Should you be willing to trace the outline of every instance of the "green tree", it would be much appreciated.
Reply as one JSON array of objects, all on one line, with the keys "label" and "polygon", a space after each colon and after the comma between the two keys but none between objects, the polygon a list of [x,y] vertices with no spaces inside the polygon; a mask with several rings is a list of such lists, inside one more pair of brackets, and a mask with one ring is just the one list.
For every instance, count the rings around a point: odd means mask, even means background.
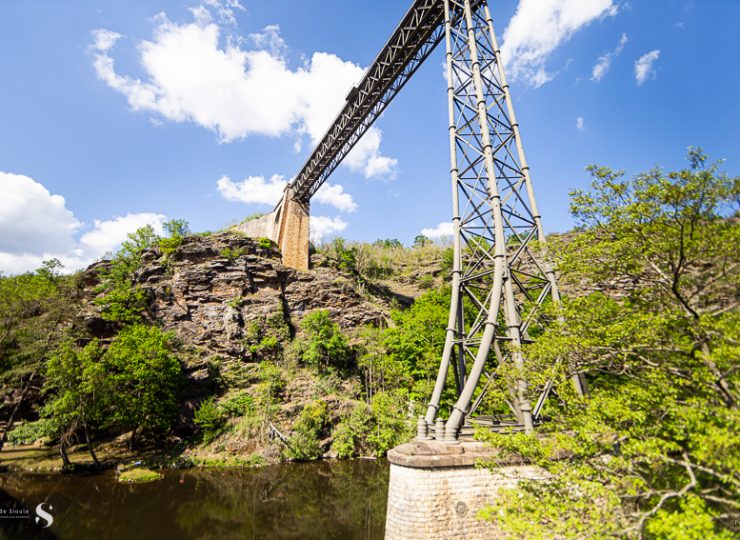
[{"label": "green tree", "polygon": [[340,369],[349,367],[353,359],[352,350],[345,335],[341,331],[338,325],[332,321],[327,310],[318,310],[305,316],[301,323],[301,327],[305,335],[305,339],[300,345],[300,357],[303,362],[315,367],[320,373],[330,367]]},{"label": "green tree", "polygon": [[97,291],[103,294],[94,300],[95,304],[101,306],[103,318],[121,325],[134,324],[142,321],[149,303],[149,298],[145,291],[134,284],[134,275],[141,265],[141,258],[143,251],[156,245],[160,240],[151,225],[147,225],[129,234],[119,250],[111,259],[106,266],[102,267],[98,275],[100,282]]},{"label": "green tree", "polygon": [[305,405],[294,425],[286,452],[288,458],[300,461],[312,460],[321,457],[322,449],[320,441],[325,432],[328,425],[328,407],[325,401],[315,400]]},{"label": "green tree", "polygon": [[430,244],[431,240],[426,236],[422,234],[420,234],[415,237],[413,244],[414,247],[424,247]]},{"label": "green tree", "polygon": [[189,224],[186,220],[180,219],[171,219],[164,223],[163,227],[165,231],[169,237],[184,237],[190,234]]},{"label": "green tree", "polygon": [[24,403],[41,385],[43,367],[64,337],[65,330],[73,317],[78,300],[75,276],[60,275],[62,265],[57,259],[44,262],[38,270],[14,276],[0,276],[0,398],[10,409],[0,441],[1,451]]},{"label": "green tree", "polygon": [[224,412],[215,402],[213,398],[209,398],[201,403],[194,413],[194,424],[199,427],[203,436],[203,441],[207,444],[211,442],[217,437],[224,427],[226,420],[226,416]]},{"label": "green tree", "polygon": [[94,339],[83,348],[79,348],[69,341],[62,344],[46,366],[44,388],[47,399],[41,414],[50,420],[53,433],[60,441],[60,451],[65,467],[71,466],[67,453],[67,449],[71,441],[78,433],[82,433],[89,452],[96,466],[100,466],[93,444],[93,432],[104,425],[107,413],[106,409],[110,402],[111,390],[106,369],[102,361],[103,352],[98,341]]},{"label": "green tree", "polygon": [[379,239],[374,242],[374,245],[386,248],[402,248],[403,244],[399,240],[394,238],[395,239]]},{"label": "green tree", "polygon": [[[445,339],[445,334],[449,312],[450,291],[448,287],[437,290],[430,291],[417,298],[411,307],[405,310],[394,310],[391,315],[394,325],[385,331],[383,343],[389,360],[383,361],[386,371],[396,372],[393,376],[399,383],[412,381],[411,386],[407,387],[413,399],[427,399],[431,392]],[[406,374],[406,377],[400,376],[399,370]]]},{"label": "green tree", "polygon": [[[592,394],[581,400],[561,384],[563,405],[550,401],[548,413],[555,418],[543,431],[550,432],[546,438],[483,434],[490,442],[534,460],[552,473],[548,480],[522,483],[487,514],[518,538],[570,537],[729,538],[738,532],[740,475],[740,415],[737,408],[740,367],[740,331],[739,296],[740,227],[737,218],[740,179],[726,176],[715,164],[708,166],[700,150],[690,149],[688,168],[667,174],[658,168],[625,180],[622,174],[603,167],[589,167],[593,180],[591,190],[574,192],[572,210],[581,227],[574,239],[555,242],[564,285],[597,292],[566,299],[561,312],[564,322],[549,329],[545,337],[525,351],[535,366],[552,366],[559,358],[563,381],[571,372],[587,370]],[[552,459],[567,454],[571,459]]]},{"label": "green tree", "polygon": [[182,372],[180,363],[172,351],[174,345],[172,336],[156,327],[137,324],[125,328],[119,333],[104,355],[105,364],[110,373],[112,395],[115,401],[115,406],[112,411],[112,423],[118,426],[132,429],[130,447],[135,447],[137,434],[143,430],[162,433],[170,430],[178,408],[178,393],[182,380]]}]

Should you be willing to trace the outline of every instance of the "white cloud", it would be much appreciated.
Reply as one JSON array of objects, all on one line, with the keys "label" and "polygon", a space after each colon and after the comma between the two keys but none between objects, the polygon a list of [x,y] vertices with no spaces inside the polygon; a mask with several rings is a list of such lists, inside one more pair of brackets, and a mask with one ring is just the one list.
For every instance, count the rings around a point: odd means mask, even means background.
[{"label": "white cloud", "polygon": [[635,63],[635,77],[638,85],[642,85],[651,75],[654,79],[655,74],[654,65],[660,55],[660,50],[656,49],[641,56]]},{"label": "white cloud", "polygon": [[261,32],[249,34],[249,37],[258,49],[268,50],[274,57],[284,57],[288,49],[287,44],[280,34],[280,29],[279,25],[267,25]]},{"label": "white cloud", "polygon": [[353,212],[357,209],[357,205],[350,194],[344,191],[343,185],[337,184],[331,184],[327,182],[323,184],[321,188],[316,193],[312,200],[333,206],[342,212]]},{"label": "white cloud", "polygon": [[512,80],[520,79],[537,88],[556,76],[548,72],[545,65],[552,52],[571,38],[573,34],[593,21],[616,15],[618,8],[614,0],[520,0],[516,11],[505,31],[503,37],[502,55]]},{"label": "white cloud", "polygon": [[[300,67],[291,70],[285,57],[287,46],[276,25],[267,26],[261,32],[250,34],[247,40],[226,32],[223,25],[214,22],[211,12],[216,11],[221,21],[233,23],[234,2],[208,2],[192,9],[193,21],[181,24],[170,21],[164,13],[157,16],[153,39],[138,44],[139,61],[146,77],[142,79],[119,74],[110,52],[120,35],[104,29],[94,30],[94,65],[98,79],[125,96],[132,111],[149,111],[168,121],[194,123],[217,133],[222,142],[231,142],[251,135],[309,137],[314,144],[322,137],[340,109],[348,92],[362,77],[364,68],[329,53],[316,52]],[[397,160],[382,155],[379,150],[381,131],[373,127],[362,139],[347,162],[350,168],[368,176],[392,176]],[[232,11],[230,17],[220,12],[218,7]],[[245,47],[250,42],[254,48]]]},{"label": "white cloud", "polygon": [[443,222],[432,228],[425,228],[421,230],[421,234],[431,239],[438,239],[451,236],[454,234],[453,225],[451,222]]},{"label": "white cloud", "polygon": [[0,172],[0,251],[14,254],[25,253],[31,255],[41,255],[55,249],[68,250],[74,246],[73,236],[82,224],[67,207],[64,197],[51,193],[41,184],[27,176]]},{"label": "white cloud", "polygon": [[240,182],[234,182],[227,176],[221,177],[217,182],[217,188],[219,192],[226,200],[231,201],[258,204],[275,205],[283,198],[283,192],[287,182],[283,176],[279,175],[272,175],[268,181],[262,176],[250,176]]},{"label": "white cloud", "polygon": [[379,148],[382,136],[382,132],[377,127],[370,127],[342,162],[355,172],[360,172],[367,178],[387,178],[391,179],[395,178],[395,174],[397,163],[396,159],[381,155]]},{"label": "white cloud", "polygon": [[80,244],[84,253],[89,256],[98,257],[114,250],[126,239],[128,234],[147,225],[151,225],[157,235],[164,235],[163,223],[167,220],[165,215],[152,213],[129,213],[106,221],[94,220],[94,228],[80,237]]},{"label": "white cloud", "polygon": [[163,232],[162,224],[167,218],[160,214],[144,213],[128,215],[105,221],[94,220],[93,229],[76,238],[84,226],[66,206],[66,200],[60,195],[52,194],[40,183],[27,176],[0,172],[0,272],[12,274],[33,270],[39,267],[44,259],[58,258],[64,265],[67,272],[83,268],[109,251],[113,250],[125,239],[127,234],[146,224],[151,224],[159,235]]},{"label": "white cloud", "polygon": [[584,131],[585,129],[585,121],[583,116],[578,116],[576,119],[576,129],[579,131]]},{"label": "white cloud", "polygon": [[107,51],[113,47],[118,40],[122,37],[121,34],[111,31],[103,29],[97,29],[92,32],[94,40],[92,47],[94,50],[103,51]]},{"label": "white cloud", "polygon": [[[267,179],[262,176],[250,176],[239,182],[234,182],[227,176],[221,177],[217,182],[217,190],[223,198],[229,201],[251,204],[264,204],[274,206],[282,199],[284,190],[288,182],[283,176],[276,174]],[[333,206],[343,212],[353,212],[358,208],[350,194],[344,191],[344,187],[339,184],[332,184],[327,182],[316,193],[313,200],[325,204]]]},{"label": "white cloud", "polygon": [[593,68],[591,80],[598,83],[606,74],[609,70],[612,62],[622,51],[628,40],[626,33],[622,33],[620,40],[616,48],[600,56],[596,64]]},{"label": "white cloud", "polygon": [[347,223],[339,217],[332,218],[324,216],[310,216],[310,237],[312,241],[317,243],[342,231],[347,228]]},{"label": "white cloud", "polygon": [[238,0],[203,0],[203,6],[197,6],[200,8],[207,6],[213,9],[216,13],[220,22],[228,24],[236,24],[235,13],[236,10],[241,11],[245,11],[245,10]]}]

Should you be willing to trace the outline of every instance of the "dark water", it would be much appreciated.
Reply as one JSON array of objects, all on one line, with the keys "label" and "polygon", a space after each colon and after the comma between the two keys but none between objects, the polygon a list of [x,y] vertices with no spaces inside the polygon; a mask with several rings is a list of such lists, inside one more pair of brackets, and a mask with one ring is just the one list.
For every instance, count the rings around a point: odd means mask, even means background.
[{"label": "dark water", "polygon": [[[93,476],[0,474],[0,539],[32,538],[157,540],[176,539],[383,539],[389,466],[385,461],[355,460],[351,461],[277,465],[255,469],[225,469],[174,471],[167,473],[162,481],[136,485],[116,483],[112,471]],[[43,530],[34,522],[37,504],[47,502],[42,508],[53,516],[53,525]],[[9,518],[7,509],[28,509],[29,517]]]}]

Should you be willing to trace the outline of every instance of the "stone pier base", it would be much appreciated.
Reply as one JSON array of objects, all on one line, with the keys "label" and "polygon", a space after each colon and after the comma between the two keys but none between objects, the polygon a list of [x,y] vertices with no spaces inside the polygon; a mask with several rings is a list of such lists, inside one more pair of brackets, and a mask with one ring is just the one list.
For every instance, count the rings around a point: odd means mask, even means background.
[{"label": "stone pier base", "polygon": [[413,441],[390,450],[388,457],[391,464],[385,535],[386,540],[464,539],[468,540],[505,538],[504,534],[493,523],[477,519],[478,512],[494,501],[499,489],[503,487],[513,487],[520,479],[542,478],[542,471],[535,466],[522,463],[513,463],[501,466],[493,470],[474,467],[477,460],[490,460],[495,457],[495,451],[477,442],[463,442],[453,445],[431,441]]}]

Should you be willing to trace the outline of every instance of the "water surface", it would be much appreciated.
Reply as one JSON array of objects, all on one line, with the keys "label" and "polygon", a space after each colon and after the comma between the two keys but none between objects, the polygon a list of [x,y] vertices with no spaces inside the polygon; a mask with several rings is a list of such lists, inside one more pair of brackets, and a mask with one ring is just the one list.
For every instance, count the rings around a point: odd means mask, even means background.
[{"label": "water surface", "polygon": [[[385,461],[355,460],[350,461],[284,464],[252,469],[196,469],[166,472],[163,480],[144,484],[126,485],[116,482],[112,471],[94,475],[37,475],[12,473],[0,475],[0,508],[27,508],[30,517],[10,519],[0,515],[0,539],[32,538],[137,540],[198,539],[383,539],[389,466]],[[34,522],[36,506],[44,501],[43,510],[52,506],[53,525],[43,530]]]}]

